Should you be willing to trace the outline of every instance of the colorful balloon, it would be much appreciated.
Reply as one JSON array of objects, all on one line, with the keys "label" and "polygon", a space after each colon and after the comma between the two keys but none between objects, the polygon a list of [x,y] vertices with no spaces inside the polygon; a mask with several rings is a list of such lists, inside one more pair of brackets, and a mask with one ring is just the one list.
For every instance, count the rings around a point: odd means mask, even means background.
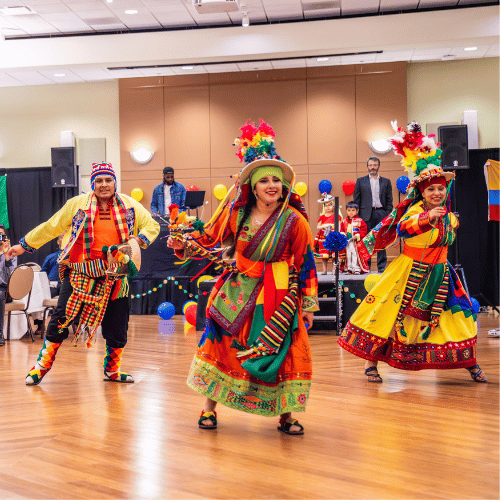
[{"label": "colorful balloon", "polygon": [[318,188],[321,194],[325,193],[330,194],[330,193],[332,189],[332,183],[328,180],[324,179],[319,182]]},{"label": "colorful balloon", "polygon": [[400,176],[397,180],[396,182],[396,186],[400,193],[405,194],[407,193],[409,182],[410,184],[410,179],[406,176]]},{"label": "colorful balloon", "polygon": [[349,196],[353,194],[355,188],[355,184],[354,181],[350,180],[346,180],[342,185],[343,193],[344,191],[345,195]]},{"label": "colorful balloon", "polygon": [[131,197],[137,201],[141,201],[141,198],[142,200],[144,194],[143,193],[142,189],[138,188],[134,188],[131,192]]},{"label": "colorful balloon", "polygon": [[197,186],[193,184],[191,185],[186,186],[186,191],[197,191],[199,190],[198,186]]},{"label": "colorful balloon", "polygon": [[171,318],[175,313],[175,307],[172,303],[168,302],[163,302],[165,303],[160,304],[157,309],[157,313],[163,320],[167,320]]},{"label": "colorful balloon", "polygon": [[476,314],[479,312],[480,308],[480,304],[477,299],[473,298],[475,297],[470,297],[470,300],[472,305],[472,309],[475,314]]},{"label": "colorful balloon", "polygon": [[226,196],[227,192],[227,187],[223,184],[217,184],[214,188],[214,195],[216,199],[220,201],[221,200]]},{"label": "colorful balloon", "polygon": [[306,183],[302,182],[299,182],[295,184],[295,191],[299,196],[303,196],[305,195],[307,191],[307,187]]},{"label": "colorful balloon", "polygon": [[184,315],[188,307],[194,304],[195,305],[198,303],[195,301],[189,300],[191,301],[187,301],[183,306],[182,311]]},{"label": "colorful balloon", "polygon": [[368,293],[372,290],[381,277],[381,275],[377,274],[370,274],[365,278],[364,283],[365,288]]},{"label": "colorful balloon", "polygon": [[187,322],[192,325],[196,325],[197,305],[198,304],[193,304],[188,307],[185,312],[185,317]]},{"label": "colorful balloon", "polygon": [[201,282],[213,279],[213,277],[209,275],[202,275],[197,281],[197,286],[199,289]]}]

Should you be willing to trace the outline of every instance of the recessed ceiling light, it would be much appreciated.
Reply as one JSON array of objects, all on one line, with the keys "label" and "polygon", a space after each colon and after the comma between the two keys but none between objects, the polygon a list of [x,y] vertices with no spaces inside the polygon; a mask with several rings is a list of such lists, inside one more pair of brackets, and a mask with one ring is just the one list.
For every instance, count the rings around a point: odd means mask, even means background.
[{"label": "recessed ceiling light", "polygon": [[126,9],[125,14],[134,15],[132,14],[137,14],[138,12],[139,11],[135,10],[131,9],[133,10],[127,10]]},{"label": "recessed ceiling light", "polygon": [[182,66],[182,70],[191,70],[195,68],[192,66]]},{"label": "recessed ceiling light", "polygon": [[57,73],[53,75],[56,77],[63,77],[66,75],[63,73]]},{"label": "recessed ceiling light", "polygon": [[315,60],[317,60],[317,62],[325,62],[329,60],[329,57],[319,57]]},{"label": "recessed ceiling light", "polygon": [[464,51],[474,51],[478,49],[477,47],[468,47],[464,48]]}]

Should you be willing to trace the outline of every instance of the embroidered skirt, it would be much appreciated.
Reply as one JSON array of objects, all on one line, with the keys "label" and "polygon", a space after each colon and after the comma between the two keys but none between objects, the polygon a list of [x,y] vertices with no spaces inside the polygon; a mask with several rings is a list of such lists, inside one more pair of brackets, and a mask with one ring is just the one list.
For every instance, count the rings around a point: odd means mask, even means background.
[{"label": "embroidered skirt", "polygon": [[[234,340],[243,345],[247,345],[252,323],[253,313],[246,321],[240,331],[231,335],[211,318],[207,318],[204,332],[193,360],[187,382],[188,386],[197,392],[228,407],[247,412],[267,416],[274,416],[289,412],[304,412],[309,394],[312,375],[312,363],[307,331],[299,309],[298,328],[292,334],[291,344],[279,369],[275,383],[266,383],[253,377],[243,368],[237,355],[239,351],[232,346]],[[207,310],[213,301],[214,289],[208,303]],[[254,314],[259,314],[258,307]]]},{"label": "embroidered skirt", "polygon": [[466,304],[467,298],[460,295],[464,289],[457,290],[456,279],[450,279],[446,301],[437,326],[427,338],[422,334],[429,323],[424,313],[419,319],[419,314],[412,310],[411,314],[403,314],[401,331],[396,331],[397,318],[414,263],[413,259],[405,255],[399,255],[388,267],[382,276],[349,320],[338,342],[342,348],[364,359],[372,361],[383,361],[396,368],[408,370],[463,368],[473,366],[476,362],[476,341],[477,333],[476,316]]}]

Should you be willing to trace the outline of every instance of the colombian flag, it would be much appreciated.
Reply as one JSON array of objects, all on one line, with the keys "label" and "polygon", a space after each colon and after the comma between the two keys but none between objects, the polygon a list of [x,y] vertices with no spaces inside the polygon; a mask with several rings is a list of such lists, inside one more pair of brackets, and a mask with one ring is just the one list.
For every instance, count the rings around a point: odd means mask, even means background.
[{"label": "colombian flag", "polygon": [[500,162],[489,159],[484,165],[484,169],[488,193],[488,201],[489,207],[488,220],[493,221],[500,221],[500,170]]}]

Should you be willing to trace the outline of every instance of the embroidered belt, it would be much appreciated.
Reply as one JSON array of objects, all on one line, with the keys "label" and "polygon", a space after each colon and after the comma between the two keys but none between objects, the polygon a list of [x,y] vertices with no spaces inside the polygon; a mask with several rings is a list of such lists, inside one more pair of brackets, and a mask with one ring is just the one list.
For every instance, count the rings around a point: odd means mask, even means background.
[{"label": "embroidered belt", "polygon": [[447,262],[447,257],[448,247],[422,248],[418,248],[405,245],[404,247],[403,254],[418,262],[421,262],[431,264],[436,264],[443,263]]}]

